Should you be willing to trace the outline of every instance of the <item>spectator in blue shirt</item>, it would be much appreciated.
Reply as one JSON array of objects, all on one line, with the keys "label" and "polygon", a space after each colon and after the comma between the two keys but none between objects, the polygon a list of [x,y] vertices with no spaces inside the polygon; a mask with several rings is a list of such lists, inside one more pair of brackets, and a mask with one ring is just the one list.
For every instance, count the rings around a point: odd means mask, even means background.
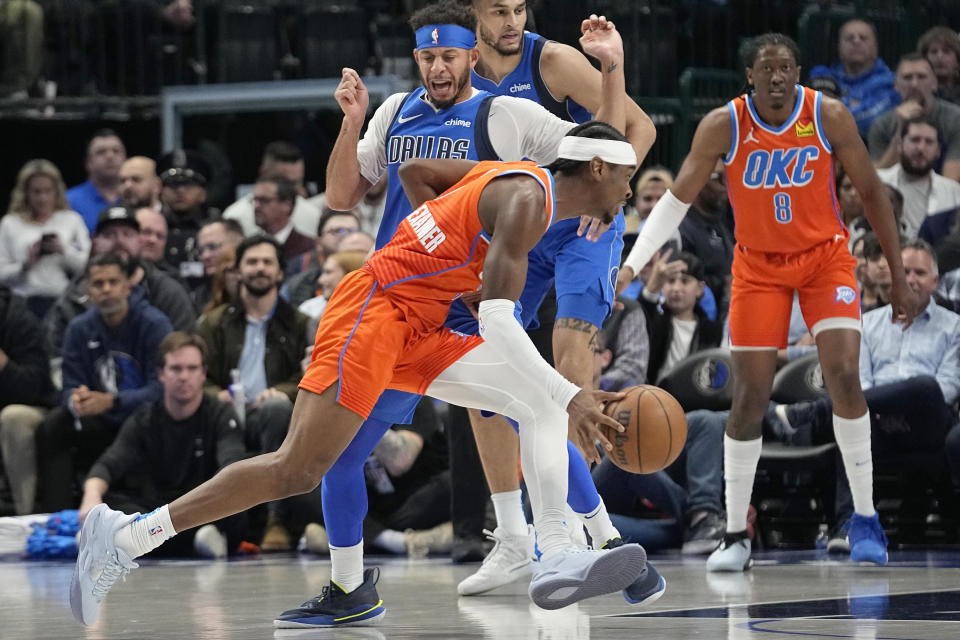
[{"label": "spectator in blue shirt", "polygon": [[[127,271],[127,262],[118,254],[108,253],[93,257],[87,265],[88,294],[93,307],[70,321],[64,337],[62,374],[63,384],[60,407],[51,412],[37,432],[37,446],[42,508],[49,512],[70,508],[76,504],[72,494],[74,463],[86,469],[114,438],[122,422],[141,405],[157,400],[161,394],[156,362],[159,343],[173,330],[167,317],[147,302],[142,292],[132,290]],[[78,445],[80,453],[75,457],[70,450]]]},{"label": "spectator in blue shirt", "polygon": [[876,118],[899,104],[901,99],[894,87],[895,75],[878,55],[877,35],[873,24],[861,19],[851,19],[841,26],[838,41],[838,53],[840,62],[830,67],[819,65],[810,70],[810,77],[829,76],[837,80],[841,93],[841,99],[854,116],[861,136],[866,138],[870,126]]},{"label": "spectator in blue shirt", "polygon": [[80,213],[92,235],[97,223],[98,214],[108,207],[121,202],[121,168],[126,159],[126,150],[124,144],[115,131],[108,129],[100,129],[90,139],[86,148],[85,165],[88,176],[86,181],[69,189],[66,194],[72,210]]},{"label": "spectator in blue shirt", "polygon": [[[860,357],[860,376],[872,423],[872,449],[878,457],[905,452],[927,452],[933,455],[943,455],[946,435],[957,422],[957,416],[952,407],[960,396],[960,316],[937,303],[933,296],[938,282],[938,268],[933,250],[925,241],[918,239],[903,244],[902,257],[908,285],[917,293],[922,311],[907,329],[892,322],[890,304],[874,309],[863,316]],[[816,401],[777,408],[778,415],[786,420],[790,431],[796,431],[795,444],[828,442],[833,439],[830,417],[832,409],[828,397]],[[852,501],[841,465],[836,508],[837,522],[842,523],[852,512]],[[947,443],[946,457],[955,474],[960,470],[960,430],[955,429]],[[843,550],[842,544],[831,544],[832,549]]]}]

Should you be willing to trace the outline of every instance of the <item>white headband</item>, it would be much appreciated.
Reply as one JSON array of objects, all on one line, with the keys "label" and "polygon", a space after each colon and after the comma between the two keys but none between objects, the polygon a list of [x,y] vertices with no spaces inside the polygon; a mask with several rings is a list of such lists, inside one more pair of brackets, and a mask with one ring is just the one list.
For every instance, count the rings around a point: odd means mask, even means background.
[{"label": "white headband", "polygon": [[558,154],[559,158],[581,161],[588,161],[598,157],[608,163],[620,165],[637,165],[637,159],[635,151],[630,143],[622,141],[574,136],[564,136],[559,145]]}]

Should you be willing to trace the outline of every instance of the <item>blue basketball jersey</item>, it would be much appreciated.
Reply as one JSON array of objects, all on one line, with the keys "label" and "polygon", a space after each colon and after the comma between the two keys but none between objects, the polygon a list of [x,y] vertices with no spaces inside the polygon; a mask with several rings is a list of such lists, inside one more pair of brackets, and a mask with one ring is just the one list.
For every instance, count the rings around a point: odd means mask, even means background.
[{"label": "blue basketball jersey", "polygon": [[549,91],[540,74],[540,60],[543,48],[549,40],[535,33],[525,32],[522,42],[522,56],[518,66],[498,84],[471,71],[471,80],[474,87],[496,95],[511,96],[533,100],[561,119],[577,123],[587,122],[592,119],[591,112],[570,98],[561,101],[556,100]]},{"label": "blue basketball jersey", "polygon": [[479,92],[471,98],[439,111],[422,99],[426,89],[421,87],[407,95],[394,117],[387,134],[386,149],[388,182],[383,218],[376,237],[376,248],[379,249],[392,238],[400,223],[412,210],[398,176],[399,165],[411,158],[444,158],[478,160],[499,160],[488,139],[488,117],[492,95],[486,92]]}]

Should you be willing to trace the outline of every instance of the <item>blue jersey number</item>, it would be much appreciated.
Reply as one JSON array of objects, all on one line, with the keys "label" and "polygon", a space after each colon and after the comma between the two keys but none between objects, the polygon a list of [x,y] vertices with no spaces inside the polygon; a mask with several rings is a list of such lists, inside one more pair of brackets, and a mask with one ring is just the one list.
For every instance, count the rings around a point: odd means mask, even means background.
[{"label": "blue jersey number", "polygon": [[780,223],[787,223],[791,222],[792,218],[791,202],[789,194],[782,192],[774,194],[775,214],[776,220]]}]

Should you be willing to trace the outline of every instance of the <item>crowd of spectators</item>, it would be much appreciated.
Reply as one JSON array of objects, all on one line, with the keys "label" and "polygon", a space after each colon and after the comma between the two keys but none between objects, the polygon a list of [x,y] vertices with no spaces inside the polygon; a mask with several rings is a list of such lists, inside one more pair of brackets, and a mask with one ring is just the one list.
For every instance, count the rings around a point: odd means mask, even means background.
[{"label": "crowd of spectators", "polygon": [[[147,509],[199,484],[233,461],[278,449],[286,434],[299,382],[319,317],[341,278],[363,265],[377,231],[385,185],[377,183],[351,212],[331,210],[322,194],[308,193],[302,152],[292,143],[279,140],[266,145],[252,188],[222,212],[207,205],[207,187],[213,179],[211,163],[200,152],[180,148],[156,158],[128,155],[120,132],[102,129],[91,136],[84,155],[87,180],[68,189],[54,163],[33,158],[20,169],[6,215],[0,221],[0,446],[16,514],[80,507],[81,515],[102,500],[125,511]],[[838,166],[835,206],[849,229],[864,315],[860,373],[874,422],[876,451],[912,450],[943,459],[960,487],[960,436],[956,409],[960,377],[960,88],[960,35],[936,26],[891,67],[883,60],[875,29],[868,21],[853,19],[839,30],[839,64],[812,68],[809,82],[835,93],[853,113],[898,217],[908,282],[925,303],[915,324],[903,332],[889,324],[890,274],[855,189]],[[735,237],[721,161],[676,234],[628,286],[595,345],[596,386],[609,390],[658,381],[684,359],[723,344]],[[688,410],[690,433],[684,455],[668,469],[648,477],[629,477],[607,461],[594,470],[599,487],[624,534],[655,546],[678,546],[688,553],[708,553],[723,534],[722,436],[726,412]],[[413,554],[449,549],[451,485],[441,418],[446,410],[428,401],[411,427],[391,430],[364,467],[372,499],[368,539],[384,551]],[[307,549],[322,552],[324,537],[318,495],[271,504],[260,513],[202,527],[177,550],[222,558],[248,539],[265,551],[293,549],[301,532]],[[823,443],[832,437],[827,400],[770,408],[767,432],[789,446]],[[652,167],[640,172],[627,214],[626,248],[673,180],[668,168]],[[795,305],[795,327],[781,364],[811,351],[813,342]],[[636,519],[648,511],[671,517],[671,528],[653,530]],[[837,510],[830,523],[844,523],[849,507],[840,473]]]}]

